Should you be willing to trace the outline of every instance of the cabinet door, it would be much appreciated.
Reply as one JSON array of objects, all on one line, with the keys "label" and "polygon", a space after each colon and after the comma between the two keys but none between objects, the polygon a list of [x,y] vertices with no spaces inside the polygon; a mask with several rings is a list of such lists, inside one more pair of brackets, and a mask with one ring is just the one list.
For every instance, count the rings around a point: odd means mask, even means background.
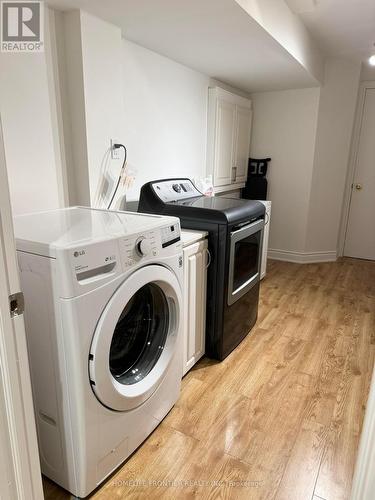
[{"label": "cabinet door", "polygon": [[236,115],[236,105],[221,98],[217,98],[216,119],[215,155],[214,166],[214,185],[217,186],[227,185],[231,183],[232,179],[232,172],[234,165],[234,158],[233,154],[234,146]]},{"label": "cabinet door", "polygon": [[236,168],[236,176],[235,181],[236,183],[245,182],[247,178],[247,174],[249,153],[251,130],[252,111],[250,108],[237,105],[236,122],[235,158],[234,165]]},{"label": "cabinet door", "polygon": [[207,240],[204,240],[184,248],[184,321],[183,354],[183,374],[186,374],[199,359],[203,356],[205,349],[205,333],[206,311],[206,280],[207,272],[206,268],[207,256]]}]

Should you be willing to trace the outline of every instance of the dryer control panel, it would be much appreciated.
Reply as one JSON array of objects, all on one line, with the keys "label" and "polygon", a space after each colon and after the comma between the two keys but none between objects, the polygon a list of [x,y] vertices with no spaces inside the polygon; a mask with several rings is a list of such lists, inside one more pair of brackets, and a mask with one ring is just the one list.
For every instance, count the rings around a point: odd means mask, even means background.
[{"label": "dryer control panel", "polygon": [[181,200],[189,198],[198,197],[202,196],[202,193],[198,190],[190,179],[183,179],[174,179],[159,181],[152,183],[152,187],[156,195],[165,203]]}]

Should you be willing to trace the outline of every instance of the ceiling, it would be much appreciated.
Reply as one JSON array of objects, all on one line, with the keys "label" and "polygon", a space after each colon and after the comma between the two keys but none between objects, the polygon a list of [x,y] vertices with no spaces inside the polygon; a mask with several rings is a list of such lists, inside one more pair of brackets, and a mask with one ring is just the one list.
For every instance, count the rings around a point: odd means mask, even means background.
[{"label": "ceiling", "polygon": [[124,37],[212,77],[246,91],[289,89],[316,86],[317,82],[291,55],[233,0],[59,0],[47,0],[50,5],[60,9],[80,8],[120,27]]},{"label": "ceiling", "polygon": [[370,55],[375,53],[375,0],[285,0],[289,6],[299,17],[323,51],[330,55],[346,57],[357,60],[365,61]]}]

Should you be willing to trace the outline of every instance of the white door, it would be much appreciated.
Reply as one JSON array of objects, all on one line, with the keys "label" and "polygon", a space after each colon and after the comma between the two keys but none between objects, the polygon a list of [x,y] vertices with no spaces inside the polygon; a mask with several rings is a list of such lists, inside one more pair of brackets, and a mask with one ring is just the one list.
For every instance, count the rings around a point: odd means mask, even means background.
[{"label": "white door", "polygon": [[235,159],[234,163],[235,169],[235,183],[242,183],[246,181],[247,177],[251,130],[252,111],[249,107],[237,106],[237,118],[235,150]]},{"label": "white door", "polygon": [[183,374],[185,375],[204,354],[205,350],[206,301],[206,292],[208,255],[207,240],[203,240],[184,248],[183,252],[184,256],[184,293],[183,298],[184,302],[183,357]]},{"label": "white door", "polygon": [[[25,499],[38,500],[43,498],[32,396],[23,316],[22,311],[22,297],[17,295],[20,291],[20,286],[17,265],[6,167],[1,122],[0,118],[0,277],[0,433],[0,499]],[[14,300],[10,303],[9,297],[14,295]]]},{"label": "white door", "polygon": [[361,122],[355,168],[353,180],[348,222],[346,236],[344,251],[344,256],[375,260],[375,226],[374,222],[375,206],[375,88],[367,88],[365,91],[363,111]]},{"label": "white door", "polygon": [[236,105],[221,98],[217,98],[217,105],[215,149],[214,184],[216,186],[221,186],[230,184],[232,182],[232,178],[234,163],[234,159],[233,155],[235,135],[236,111]]}]

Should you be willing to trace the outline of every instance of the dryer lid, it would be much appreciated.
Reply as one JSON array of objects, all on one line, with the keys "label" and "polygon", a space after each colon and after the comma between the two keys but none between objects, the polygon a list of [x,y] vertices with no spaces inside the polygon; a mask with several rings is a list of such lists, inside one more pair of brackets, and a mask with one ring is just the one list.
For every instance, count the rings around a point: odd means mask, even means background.
[{"label": "dryer lid", "polygon": [[140,212],[145,211],[151,213],[158,213],[222,224],[233,223],[238,223],[248,220],[256,219],[264,216],[265,210],[263,204],[257,201],[226,197],[221,196],[209,197],[202,195],[196,188],[190,179],[179,178],[181,179],[168,179],[149,182],[141,188],[139,207]]}]

